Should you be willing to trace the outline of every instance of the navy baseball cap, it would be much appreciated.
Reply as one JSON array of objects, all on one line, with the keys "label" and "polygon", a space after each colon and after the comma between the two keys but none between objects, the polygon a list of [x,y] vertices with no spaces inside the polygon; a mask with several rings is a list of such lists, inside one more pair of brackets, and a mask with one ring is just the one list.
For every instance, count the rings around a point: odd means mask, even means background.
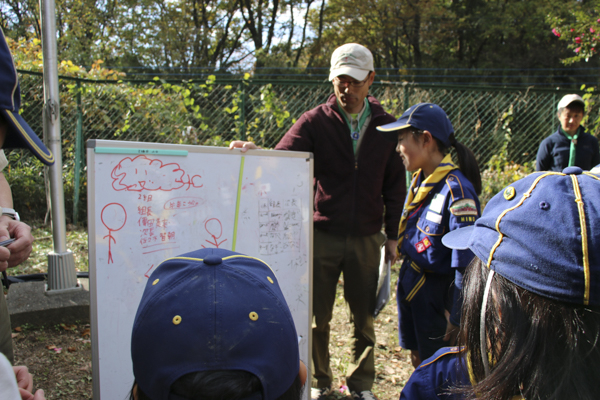
[{"label": "navy baseball cap", "polygon": [[408,108],[396,122],[377,127],[377,128],[386,139],[395,143],[398,141],[398,131],[410,127],[420,130],[427,130],[436,138],[442,141],[446,147],[450,147],[451,143],[450,137],[454,132],[451,122],[444,110],[438,105],[431,103],[419,103]]},{"label": "navy baseball cap", "polygon": [[561,172],[537,172],[513,183],[492,198],[486,206],[482,215],[473,226],[458,229],[445,235],[442,239],[443,245],[455,249],[469,249],[490,268],[518,286],[542,296],[564,302],[585,305],[600,306],[600,176],[587,172],[578,167],[568,167]]},{"label": "navy baseball cap", "polygon": [[246,399],[275,400],[291,387],[299,372],[299,357],[298,338],[291,314],[272,269],[264,262],[256,258],[222,249],[206,248],[164,260],[150,276],[136,314],[132,334],[131,351],[135,380],[144,393],[155,400],[182,399],[169,391],[172,384],[183,375],[197,371],[242,370],[256,375],[262,384],[262,393],[256,393]]},{"label": "navy baseball cap", "polygon": [[24,148],[28,149],[42,162],[47,165],[52,165],[54,162],[54,157],[37,135],[19,114],[20,103],[21,101],[20,88],[16,68],[5,37],[1,28],[0,30],[0,113],[6,123],[7,130],[3,148]]}]

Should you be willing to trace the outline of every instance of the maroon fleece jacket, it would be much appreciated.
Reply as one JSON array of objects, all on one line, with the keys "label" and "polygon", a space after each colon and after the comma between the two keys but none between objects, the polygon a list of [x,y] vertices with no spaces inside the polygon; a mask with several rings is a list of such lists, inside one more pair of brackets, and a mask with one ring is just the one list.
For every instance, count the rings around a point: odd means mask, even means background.
[{"label": "maroon fleece jacket", "polygon": [[339,234],[359,236],[371,235],[381,230],[385,204],[385,232],[389,239],[396,239],[406,191],[405,170],[400,157],[395,150],[395,144],[387,140],[377,131],[375,127],[396,121],[394,117],[385,112],[377,100],[373,96],[368,96],[372,114],[371,119],[355,158],[349,128],[339,110],[335,95],[331,94],[326,103],[303,114],[284,136],[274,149],[281,150],[305,151],[314,153],[314,227],[322,230]]}]

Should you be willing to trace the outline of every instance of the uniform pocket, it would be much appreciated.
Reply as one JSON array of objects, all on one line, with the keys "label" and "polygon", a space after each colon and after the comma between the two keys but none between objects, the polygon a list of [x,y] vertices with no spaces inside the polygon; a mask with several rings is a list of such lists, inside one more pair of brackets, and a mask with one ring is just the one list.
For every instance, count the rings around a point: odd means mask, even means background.
[{"label": "uniform pocket", "polygon": [[439,224],[429,220],[425,218],[420,218],[417,224],[417,228],[423,233],[428,236],[443,236],[446,232],[446,228],[443,224]]}]

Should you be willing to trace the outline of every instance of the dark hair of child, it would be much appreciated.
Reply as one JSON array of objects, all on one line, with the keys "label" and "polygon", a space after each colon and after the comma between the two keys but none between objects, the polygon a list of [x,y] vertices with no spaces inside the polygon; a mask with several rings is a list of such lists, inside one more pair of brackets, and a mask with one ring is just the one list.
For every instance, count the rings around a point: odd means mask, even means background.
[{"label": "dark hair of child", "polygon": [[458,388],[451,391],[460,393],[468,399],[489,400],[511,399],[514,395],[529,400],[561,400],[568,399],[591,400],[600,398],[600,380],[598,376],[600,369],[600,309],[593,307],[573,305],[537,295],[518,286],[498,274],[493,274],[485,317],[485,331],[491,372],[486,376],[480,349],[480,313],[489,270],[486,264],[476,257],[467,269],[464,286],[464,299],[459,344],[465,348],[467,361],[463,360],[465,370],[470,363],[473,378],[477,383],[473,386]]},{"label": "dark hair of child", "polygon": [[[454,133],[452,133],[449,138],[451,145],[455,148],[459,164],[459,169],[471,183],[473,186],[477,195],[481,195],[482,187],[480,170],[474,154],[469,148],[455,139]],[[434,137],[439,151],[445,156],[450,150],[442,141]],[[423,131],[414,129],[412,132],[413,136],[416,141],[420,141]]]},{"label": "dark hair of child", "polygon": [[[230,370],[228,371],[202,371],[186,374],[175,381],[171,387],[171,392],[189,400],[237,400],[242,399],[262,390],[260,381],[254,374],[240,370]],[[300,378],[297,375],[295,380],[287,391],[276,400],[300,400],[303,388]],[[138,386],[137,391],[137,400],[152,400]],[[134,400],[133,391],[133,387],[130,393],[129,400]]]}]

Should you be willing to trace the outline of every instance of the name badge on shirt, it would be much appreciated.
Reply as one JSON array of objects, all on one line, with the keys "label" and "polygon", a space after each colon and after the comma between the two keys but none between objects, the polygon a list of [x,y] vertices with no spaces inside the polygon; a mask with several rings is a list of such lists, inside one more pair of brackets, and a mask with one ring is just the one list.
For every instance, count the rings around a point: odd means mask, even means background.
[{"label": "name badge on shirt", "polygon": [[439,194],[435,194],[429,206],[429,210],[433,211],[439,214],[441,214],[444,205],[445,197],[444,195],[437,193]]},{"label": "name badge on shirt", "polygon": [[426,219],[435,223],[440,224],[442,221],[442,216],[439,214],[433,213],[435,212],[428,211],[426,215]]}]

